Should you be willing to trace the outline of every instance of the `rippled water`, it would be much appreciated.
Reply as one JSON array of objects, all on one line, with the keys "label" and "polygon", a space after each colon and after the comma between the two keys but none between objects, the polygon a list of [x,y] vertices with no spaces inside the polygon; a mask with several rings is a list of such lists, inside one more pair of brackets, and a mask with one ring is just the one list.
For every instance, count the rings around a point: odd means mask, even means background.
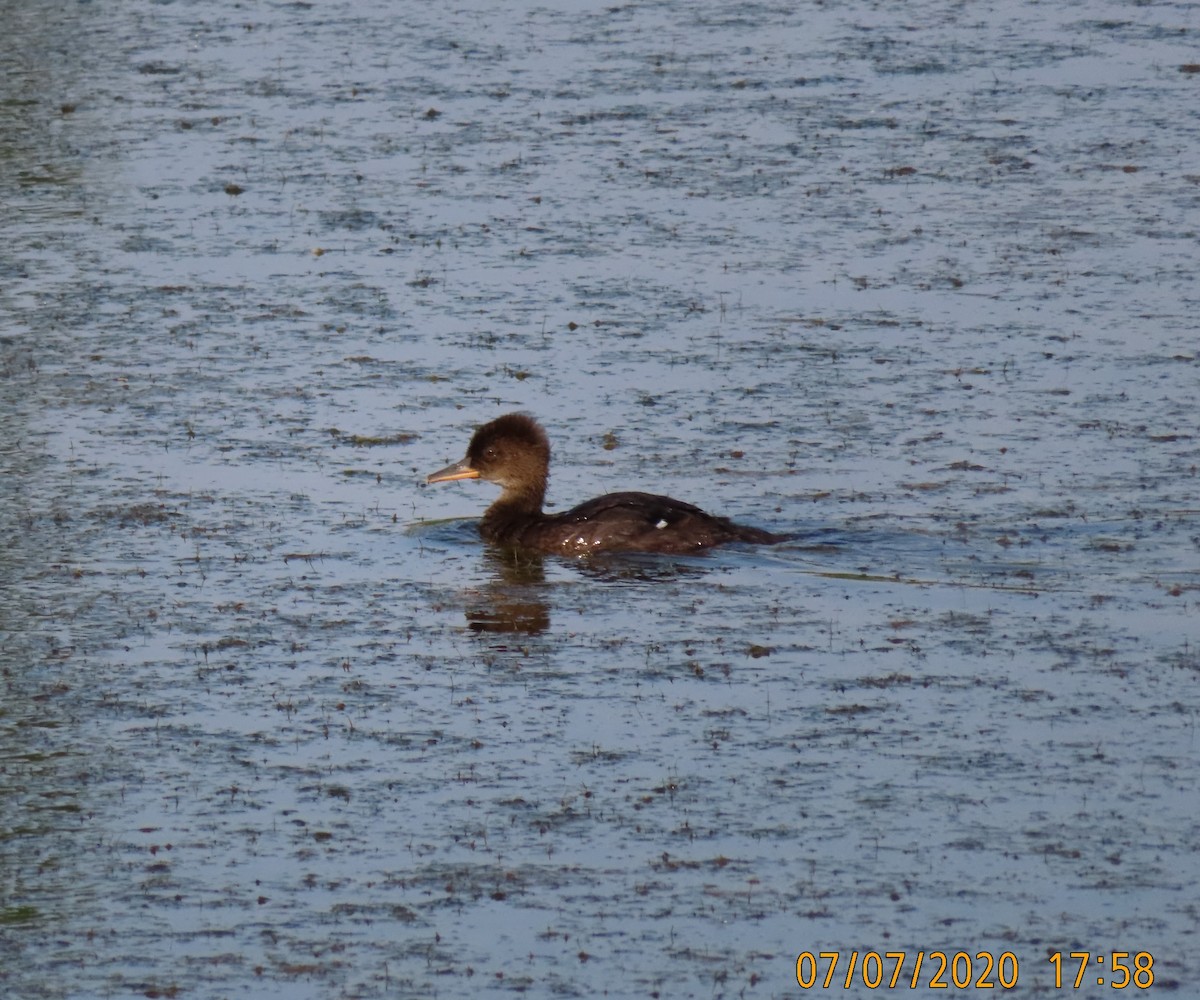
[{"label": "rippled water", "polygon": [[[1158,994],[1196,991],[1200,885],[1197,255],[1200,148],[1195,4],[561,4],[212,3],[18,5],[4,12],[0,280],[0,561],[0,986],[13,997],[793,996],[800,952],[927,952],[1013,953],[1022,995],[1056,995],[1050,952],[1149,952]],[[561,508],[608,489],[651,489],[798,538],[776,549],[725,549],[698,558],[513,561],[482,549],[472,523],[495,493],[479,483],[423,488],[423,475],[460,456],[474,426],[512,408],[537,413],[555,444],[551,501]],[[844,996],[878,996],[858,978]]]}]

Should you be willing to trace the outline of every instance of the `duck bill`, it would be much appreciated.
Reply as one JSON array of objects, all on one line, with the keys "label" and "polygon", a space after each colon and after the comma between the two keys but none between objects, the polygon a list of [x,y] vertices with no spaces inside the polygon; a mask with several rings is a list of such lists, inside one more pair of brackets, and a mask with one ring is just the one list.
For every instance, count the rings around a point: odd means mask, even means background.
[{"label": "duck bill", "polygon": [[467,459],[463,460],[429,475],[426,480],[427,484],[460,480],[480,478],[480,473],[470,465]]}]

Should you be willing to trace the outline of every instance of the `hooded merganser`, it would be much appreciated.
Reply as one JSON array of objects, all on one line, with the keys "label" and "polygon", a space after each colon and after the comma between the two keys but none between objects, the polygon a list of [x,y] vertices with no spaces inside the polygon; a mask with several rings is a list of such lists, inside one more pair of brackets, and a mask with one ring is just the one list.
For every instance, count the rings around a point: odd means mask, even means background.
[{"label": "hooded merganser", "polygon": [[476,430],[463,460],[426,477],[429,484],[464,479],[481,479],[501,485],[503,492],[482,517],[478,528],[485,542],[546,553],[579,554],[593,552],[633,551],[656,553],[685,553],[729,542],[773,544],[791,537],[736,524],[726,518],[713,516],[692,505],[671,498],[639,492],[612,493],[590,500],[560,514],[544,514],[542,507],[547,486],[550,457],[550,444],[542,427],[528,415],[513,413],[498,418]]}]

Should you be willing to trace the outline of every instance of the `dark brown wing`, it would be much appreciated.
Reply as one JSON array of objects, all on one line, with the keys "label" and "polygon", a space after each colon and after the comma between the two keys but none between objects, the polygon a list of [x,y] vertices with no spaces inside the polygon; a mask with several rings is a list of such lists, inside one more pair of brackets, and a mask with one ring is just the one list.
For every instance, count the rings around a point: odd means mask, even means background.
[{"label": "dark brown wing", "polygon": [[520,539],[520,544],[541,550],[572,553],[626,551],[686,553],[732,541],[765,543],[783,540],[780,536],[737,525],[725,518],[711,516],[696,506],[668,497],[638,492],[623,492],[604,495],[529,527]]}]

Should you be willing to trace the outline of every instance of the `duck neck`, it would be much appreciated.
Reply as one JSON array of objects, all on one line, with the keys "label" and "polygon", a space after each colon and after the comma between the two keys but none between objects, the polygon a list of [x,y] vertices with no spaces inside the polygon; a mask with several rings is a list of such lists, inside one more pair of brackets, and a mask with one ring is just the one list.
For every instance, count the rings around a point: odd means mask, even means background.
[{"label": "duck neck", "polygon": [[485,512],[480,523],[480,533],[485,540],[502,543],[514,540],[523,529],[544,516],[542,510],[547,480],[543,477],[527,485],[507,487],[502,494]]}]

